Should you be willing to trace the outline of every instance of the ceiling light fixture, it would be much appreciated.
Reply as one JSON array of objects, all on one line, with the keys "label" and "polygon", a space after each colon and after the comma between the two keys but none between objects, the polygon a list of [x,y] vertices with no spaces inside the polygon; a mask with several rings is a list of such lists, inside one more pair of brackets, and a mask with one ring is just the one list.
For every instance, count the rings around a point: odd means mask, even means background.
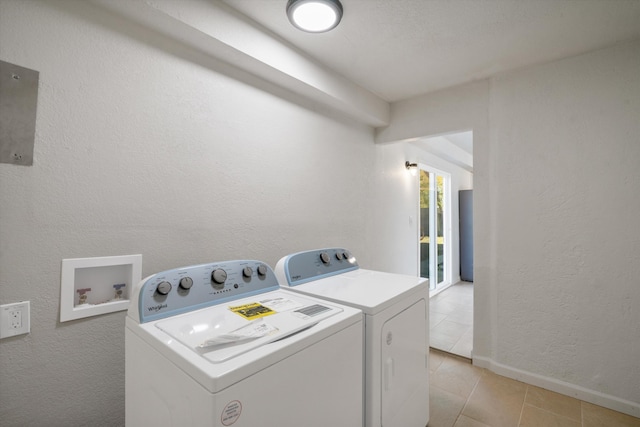
[{"label": "ceiling light fixture", "polygon": [[297,28],[304,31],[314,33],[326,32],[336,27],[342,18],[343,10],[342,6],[339,0],[288,0],[286,7],[286,11],[290,22]]}]

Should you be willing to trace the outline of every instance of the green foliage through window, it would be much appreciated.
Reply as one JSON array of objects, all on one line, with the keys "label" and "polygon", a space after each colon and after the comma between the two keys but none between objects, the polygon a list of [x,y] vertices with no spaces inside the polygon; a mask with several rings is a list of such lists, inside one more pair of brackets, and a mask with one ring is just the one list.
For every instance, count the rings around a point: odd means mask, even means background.
[{"label": "green foliage through window", "polygon": [[[423,170],[420,170],[420,208],[429,208],[429,173]],[[436,178],[437,182],[437,202],[438,212],[441,213],[443,212],[443,201],[444,187],[443,189],[444,182],[443,177],[438,175]]]}]

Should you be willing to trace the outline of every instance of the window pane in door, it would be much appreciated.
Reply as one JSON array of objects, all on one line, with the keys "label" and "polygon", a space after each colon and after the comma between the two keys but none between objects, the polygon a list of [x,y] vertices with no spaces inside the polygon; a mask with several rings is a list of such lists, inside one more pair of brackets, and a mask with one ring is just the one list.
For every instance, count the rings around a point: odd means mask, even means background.
[{"label": "window pane in door", "polygon": [[447,258],[447,248],[449,236],[447,232],[450,219],[447,210],[447,189],[448,185],[446,175],[421,169],[420,174],[420,233],[419,240],[420,262],[419,268],[421,277],[429,278],[431,290],[449,281],[447,263],[451,262]]},{"label": "window pane in door", "polygon": [[445,228],[444,219],[444,178],[437,174],[437,213],[436,217],[437,229],[437,282],[438,284],[444,281],[444,255],[445,237],[444,232]]},{"label": "window pane in door", "polygon": [[[419,238],[420,252],[420,276],[422,277],[429,278],[429,266],[430,268],[429,247],[430,244],[429,237],[430,226],[429,221],[429,206],[430,188],[429,173],[421,168],[420,173],[420,234]],[[432,286],[436,285],[434,282]]]}]

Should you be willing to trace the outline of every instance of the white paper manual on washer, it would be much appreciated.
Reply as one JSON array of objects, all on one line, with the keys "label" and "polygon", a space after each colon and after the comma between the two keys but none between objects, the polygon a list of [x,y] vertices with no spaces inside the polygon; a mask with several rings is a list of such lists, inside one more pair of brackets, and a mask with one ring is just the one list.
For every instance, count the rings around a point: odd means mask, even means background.
[{"label": "white paper manual on washer", "polygon": [[206,350],[225,345],[239,344],[257,339],[268,335],[277,332],[277,328],[268,324],[262,319],[250,322],[250,323],[228,333],[211,337],[200,344],[197,348],[201,350]]},{"label": "white paper manual on washer", "polygon": [[228,332],[208,338],[196,347],[200,350],[210,350],[222,346],[240,344],[270,335],[275,334],[280,330],[266,321],[265,317],[282,312],[288,311],[300,318],[308,318],[331,308],[316,304],[311,306],[305,307],[302,302],[287,298],[278,297],[241,305],[227,307],[230,311],[237,314],[250,321],[250,323]]}]

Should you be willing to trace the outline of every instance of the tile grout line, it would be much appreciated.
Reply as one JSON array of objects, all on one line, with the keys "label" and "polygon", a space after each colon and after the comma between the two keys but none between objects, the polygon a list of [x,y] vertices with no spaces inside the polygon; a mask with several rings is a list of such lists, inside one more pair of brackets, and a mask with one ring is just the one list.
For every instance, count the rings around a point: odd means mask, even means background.
[{"label": "tile grout line", "polygon": [[527,399],[527,396],[529,392],[529,385],[527,385],[524,396],[521,410],[519,419],[517,425],[520,426],[521,424],[524,411],[525,403]]},{"label": "tile grout line", "polygon": [[[482,371],[480,376],[472,389],[469,393],[462,408],[458,414],[455,421],[454,422],[454,427],[457,422],[459,418],[463,415],[464,409],[466,408],[469,401],[472,395],[478,386],[482,377],[485,373],[485,368],[482,368]],[[479,422],[483,422],[479,420],[476,420],[473,418],[469,416],[469,418]]]},{"label": "tile grout line", "polygon": [[569,421],[575,423],[575,422],[580,423],[581,427],[582,425],[582,420],[579,421],[559,413],[534,405],[530,403],[528,405],[533,408],[534,408],[539,411],[549,414],[557,418],[561,418]]}]

